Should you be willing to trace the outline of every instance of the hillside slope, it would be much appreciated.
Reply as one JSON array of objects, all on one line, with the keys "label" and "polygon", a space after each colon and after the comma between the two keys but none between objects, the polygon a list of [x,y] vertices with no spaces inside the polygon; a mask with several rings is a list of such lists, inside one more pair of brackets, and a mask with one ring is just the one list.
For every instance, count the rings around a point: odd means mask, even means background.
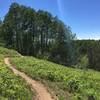
[{"label": "hillside slope", "polygon": [[4,57],[7,56],[19,56],[19,54],[15,51],[0,47],[0,100],[30,100],[32,99],[34,95],[31,90],[29,86],[26,84],[24,80],[17,76],[13,74],[11,70],[4,64]]},{"label": "hillside slope", "polygon": [[[21,72],[15,68],[11,65],[10,60],[9,58],[5,58],[4,61],[7,66],[14,72],[14,74],[21,76],[31,87],[31,88],[33,91],[34,93],[34,89],[35,90],[37,94],[35,95],[37,95],[35,99],[36,100],[56,100],[54,99],[53,98],[47,90],[45,86],[39,82],[34,80],[28,76],[23,72]],[[34,100],[33,98],[32,100]]]},{"label": "hillside slope", "polygon": [[55,64],[51,62],[44,60],[37,59],[33,57],[14,57],[16,58],[12,58],[11,61],[13,65],[16,65],[16,68],[22,71],[23,71],[34,79],[44,82],[48,87],[49,85],[50,91],[55,91],[56,95],[58,96],[60,100],[92,100],[100,100],[100,72],[95,71],[91,70],[84,71],[77,69],[69,68],[61,65]]},{"label": "hillside slope", "polygon": [[[21,55],[15,51],[0,47],[0,88],[0,100],[10,99],[14,98],[14,100],[18,100],[16,99],[23,100],[32,100],[29,98],[32,98],[32,93],[30,90],[28,85],[19,77],[18,77],[11,72],[8,67],[7,68],[3,61],[4,57],[10,57],[11,59],[11,63],[16,66],[17,69],[24,72],[29,76],[34,79],[42,82],[47,86],[52,95],[55,94],[58,96],[59,100],[96,100],[100,100],[100,72],[95,71],[91,70],[84,71],[77,69],[70,68],[60,65],[44,60],[39,59],[32,57],[21,57]],[[26,96],[23,95],[25,94]],[[15,95],[17,96],[14,96]]]}]

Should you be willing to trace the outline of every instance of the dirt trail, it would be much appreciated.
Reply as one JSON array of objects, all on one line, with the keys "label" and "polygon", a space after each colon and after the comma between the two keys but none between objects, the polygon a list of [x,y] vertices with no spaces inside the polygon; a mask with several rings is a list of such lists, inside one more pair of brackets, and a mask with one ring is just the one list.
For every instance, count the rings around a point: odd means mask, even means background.
[{"label": "dirt trail", "polygon": [[46,88],[43,84],[36,81],[31,78],[25,74],[26,73],[21,72],[14,67],[10,64],[9,58],[5,58],[4,60],[5,64],[7,64],[12,71],[16,74],[20,76],[24,79],[25,79],[26,82],[30,85],[31,85],[33,91],[34,88],[37,94],[37,97],[35,97],[39,100],[54,100],[48,92]]}]

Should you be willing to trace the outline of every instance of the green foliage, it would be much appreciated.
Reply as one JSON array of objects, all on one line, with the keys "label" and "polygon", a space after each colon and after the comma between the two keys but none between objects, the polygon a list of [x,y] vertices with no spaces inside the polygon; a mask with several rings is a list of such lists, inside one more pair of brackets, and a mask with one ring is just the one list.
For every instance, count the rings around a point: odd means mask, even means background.
[{"label": "green foliage", "polygon": [[89,65],[89,61],[87,55],[83,56],[80,58],[80,61],[78,65],[75,66],[79,68],[81,69],[85,69],[84,70],[88,69]]},{"label": "green foliage", "polygon": [[33,95],[30,89],[26,83],[23,81],[25,80],[23,80],[19,77],[13,74],[4,64],[2,57],[0,55],[0,100],[31,100],[32,99],[32,95]]},{"label": "green foliage", "polygon": [[32,99],[34,94],[32,92],[30,88],[25,82],[25,81],[18,76],[14,75],[12,71],[4,64],[4,57],[9,57],[7,56],[14,57],[20,57],[20,54],[17,52],[13,50],[4,48],[2,47],[0,47],[0,100],[30,100]]},{"label": "green foliage", "polygon": [[6,56],[12,57],[21,56],[18,52],[11,49],[3,48],[5,47],[0,47],[0,56],[3,56],[8,57]]},{"label": "green foliage", "polygon": [[[43,79],[51,82],[50,85],[53,83],[55,83],[55,87],[54,87],[53,86],[53,91],[56,86],[57,85],[59,89],[54,92],[56,92],[62,90],[65,92],[61,95],[61,91],[58,95],[61,97],[57,96],[62,99],[65,100],[66,100],[66,96],[65,98],[64,96],[66,92],[69,91],[71,95],[72,100],[88,100],[88,97],[92,95],[97,100],[99,100],[100,98],[100,80],[100,73],[95,71],[89,70],[85,71],[85,79],[83,78],[84,76],[84,70],[69,68],[56,64],[50,62],[45,60],[41,60],[31,57],[25,57],[21,58],[12,58],[11,60],[12,64],[16,65],[16,66],[19,70],[23,71],[29,75],[33,78],[40,80]],[[83,57],[83,62],[86,57],[87,56]],[[59,82],[59,85],[56,84],[58,84]],[[64,99],[62,98],[64,97]]]},{"label": "green foliage", "polygon": [[77,80],[71,79],[73,80],[70,80],[67,84],[68,91],[72,93],[74,92],[78,92],[79,90],[79,82]]},{"label": "green foliage", "polygon": [[[88,63],[89,67],[87,68],[95,69],[96,70],[100,70],[100,40],[76,40],[75,42],[77,49],[77,57],[79,61],[81,57],[82,56],[87,55],[88,59]],[[87,62],[82,62],[85,63]],[[85,59],[84,61],[86,61]]]},{"label": "green foliage", "polygon": [[4,66],[0,64],[0,98],[4,98],[8,100],[14,99],[12,100],[19,100],[17,99],[22,100],[31,100],[32,96],[32,94],[28,88],[26,87],[28,87],[25,83],[24,81],[23,81],[18,77],[13,74],[11,74],[13,73]]},{"label": "green foliage", "polygon": [[35,10],[28,7],[23,6],[16,3],[13,3],[10,7],[9,11],[5,17],[3,23],[2,28],[1,35],[4,41],[5,41],[6,47],[12,48],[24,55],[28,55],[34,56],[40,58],[45,58],[53,61],[57,63],[69,65],[74,64],[75,60],[74,55],[75,57],[75,50],[73,46],[73,41],[75,37],[71,31],[70,27],[66,26],[63,22],[56,17],[54,17],[49,13],[45,11],[40,10],[36,12]]}]

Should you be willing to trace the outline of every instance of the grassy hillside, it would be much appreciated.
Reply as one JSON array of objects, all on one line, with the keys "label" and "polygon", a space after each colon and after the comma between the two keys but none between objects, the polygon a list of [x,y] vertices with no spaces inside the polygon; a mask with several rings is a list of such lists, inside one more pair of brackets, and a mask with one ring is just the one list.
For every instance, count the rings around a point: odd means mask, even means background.
[{"label": "grassy hillside", "polygon": [[21,56],[17,51],[10,49],[5,48],[0,46],[0,58],[1,56],[4,57],[17,57]]},{"label": "grassy hillside", "polygon": [[[52,91],[55,91],[60,100],[92,100],[100,100],[100,72],[98,72],[91,70],[83,71],[78,69],[68,68],[67,67],[52,63],[48,61],[44,60],[37,59],[32,57],[16,57],[11,59],[12,64],[16,65],[16,66],[19,70],[23,71],[33,78],[41,81],[41,80],[48,85]],[[46,82],[43,81],[44,79]],[[96,99],[93,99],[94,98]]]},{"label": "grassy hillside", "polygon": [[4,57],[7,56],[19,56],[17,52],[15,51],[0,47],[0,100],[31,100],[33,96],[33,95],[29,87],[24,81],[25,80],[23,80],[19,77],[13,74],[11,70],[9,70],[9,69],[4,63]]},{"label": "grassy hillside", "polygon": [[42,82],[49,87],[48,89],[52,94],[55,93],[59,98],[59,100],[86,100],[89,98],[90,98],[89,100],[92,100],[92,98],[96,98],[93,100],[100,100],[100,72],[95,71],[91,70],[82,71],[82,70],[70,68],[60,65],[44,60],[37,59],[32,57],[21,57],[21,55],[16,52],[16,51],[0,47],[0,100],[12,100],[10,99],[17,100],[31,100],[32,96],[32,92],[30,90],[29,86],[19,77],[13,74],[9,69],[4,63],[3,58],[9,56],[11,59],[11,61],[13,65],[16,65],[16,68],[26,73],[34,79],[38,80]]}]

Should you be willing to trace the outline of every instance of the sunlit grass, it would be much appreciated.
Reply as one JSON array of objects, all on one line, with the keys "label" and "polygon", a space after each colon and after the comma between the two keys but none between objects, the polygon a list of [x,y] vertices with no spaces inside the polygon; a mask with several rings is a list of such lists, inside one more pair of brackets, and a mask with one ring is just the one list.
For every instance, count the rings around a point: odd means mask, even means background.
[{"label": "sunlit grass", "polygon": [[16,51],[10,50],[9,50],[5,48],[0,47],[0,100],[31,100],[33,98],[33,94],[30,88],[25,82],[25,81],[18,76],[14,75],[12,71],[4,64],[4,57],[13,55],[16,56],[14,55],[18,56],[18,53]]},{"label": "sunlit grass", "polygon": [[[100,72],[95,71],[91,70],[88,70],[84,73],[85,72],[79,69],[69,68],[61,65],[55,64],[51,62],[44,60],[37,59],[32,57],[25,57],[21,58],[16,57],[11,59],[12,64],[16,65],[16,66],[19,70],[23,71],[29,75],[33,78],[39,80],[46,80],[48,81],[48,85],[53,89],[51,90],[55,90],[55,94],[56,92],[58,96],[59,94],[59,98],[61,97],[65,100],[66,100],[67,97],[63,95],[60,95],[63,93],[59,92],[58,94],[58,91],[64,91],[65,95],[67,92],[67,90],[70,94],[69,97],[72,96],[70,97],[74,100],[85,100],[90,96],[92,96],[98,100],[100,99],[100,76]],[[55,85],[59,86],[58,87],[58,90],[56,90],[55,87],[56,89]]]}]

